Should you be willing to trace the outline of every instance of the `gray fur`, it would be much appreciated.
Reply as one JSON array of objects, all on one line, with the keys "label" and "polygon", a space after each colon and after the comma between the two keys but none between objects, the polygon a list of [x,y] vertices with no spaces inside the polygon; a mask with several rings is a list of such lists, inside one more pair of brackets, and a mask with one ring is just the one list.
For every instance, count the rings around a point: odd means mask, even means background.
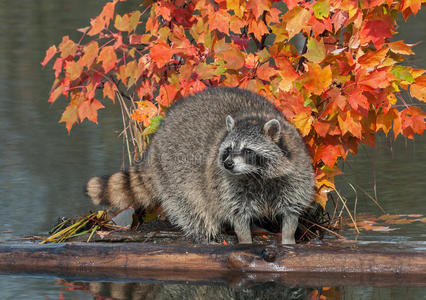
[{"label": "gray fur", "polygon": [[251,243],[250,223],[253,219],[268,216],[273,218],[277,216],[283,216],[282,235],[282,243],[293,243],[299,214],[312,202],[314,191],[314,178],[311,160],[301,137],[294,126],[290,124],[274,106],[263,97],[245,90],[221,87],[212,88],[180,100],[168,110],[167,116],[152,139],[140,165],[133,167],[127,172],[120,172],[104,178],[95,177],[90,180],[87,187],[88,194],[95,204],[108,204],[121,208],[130,206],[141,207],[160,203],[171,222],[197,241],[208,241],[219,234],[224,223],[232,225],[241,243]]}]

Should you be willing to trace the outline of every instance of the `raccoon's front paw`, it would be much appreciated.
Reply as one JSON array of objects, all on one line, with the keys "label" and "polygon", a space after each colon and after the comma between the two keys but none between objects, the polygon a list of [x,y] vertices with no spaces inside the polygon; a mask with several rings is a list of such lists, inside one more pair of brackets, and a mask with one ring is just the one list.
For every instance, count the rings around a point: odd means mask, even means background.
[{"label": "raccoon's front paw", "polygon": [[295,241],[294,237],[292,238],[283,238],[282,240],[282,244],[296,244]]}]

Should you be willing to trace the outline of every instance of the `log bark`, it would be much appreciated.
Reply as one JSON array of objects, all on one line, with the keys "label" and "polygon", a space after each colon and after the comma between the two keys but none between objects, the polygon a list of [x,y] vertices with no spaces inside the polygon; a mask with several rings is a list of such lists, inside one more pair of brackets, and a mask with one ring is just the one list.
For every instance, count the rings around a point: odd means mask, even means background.
[{"label": "log bark", "polygon": [[247,281],[278,280],[291,284],[311,283],[315,285],[343,285],[364,284],[381,286],[388,285],[426,285],[426,256],[424,252],[389,249],[370,249],[333,245],[268,245],[235,245],[231,246],[217,245],[184,245],[141,243],[67,243],[46,245],[24,244],[0,244],[0,273],[43,274],[71,278],[76,277],[96,280],[100,278],[117,279],[145,279],[165,281],[234,281],[237,286]]}]

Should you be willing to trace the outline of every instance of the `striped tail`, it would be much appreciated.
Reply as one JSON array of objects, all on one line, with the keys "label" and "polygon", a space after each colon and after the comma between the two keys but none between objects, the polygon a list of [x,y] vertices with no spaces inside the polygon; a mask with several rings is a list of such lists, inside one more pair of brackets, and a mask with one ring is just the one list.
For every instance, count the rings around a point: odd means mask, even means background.
[{"label": "striped tail", "polygon": [[140,171],[135,168],[130,168],[128,172],[124,171],[100,177],[93,177],[88,181],[86,189],[87,194],[95,205],[105,205],[120,209],[124,209],[131,206],[134,208],[145,207],[152,204],[149,198],[149,195],[144,185],[143,176]]}]

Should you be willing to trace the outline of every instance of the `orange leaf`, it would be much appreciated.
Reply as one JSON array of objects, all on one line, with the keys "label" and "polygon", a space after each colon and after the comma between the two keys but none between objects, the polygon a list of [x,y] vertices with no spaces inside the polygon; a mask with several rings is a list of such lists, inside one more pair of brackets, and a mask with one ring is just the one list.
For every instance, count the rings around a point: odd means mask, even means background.
[{"label": "orange leaf", "polygon": [[86,66],[88,68],[90,67],[96,58],[98,54],[98,44],[96,41],[92,41],[86,46],[84,50],[84,54],[79,61],[80,62],[82,66]]},{"label": "orange leaf", "polygon": [[69,133],[74,124],[78,121],[78,107],[76,103],[71,102],[66,108],[62,115],[60,120],[59,123],[66,122],[66,127]]},{"label": "orange leaf", "polygon": [[313,119],[311,115],[307,113],[303,112],[298,114],[293,117],[292,122],[300,131],[302,135],[303,136],[307,136],[309,133],[311,129],[313,121]]},{"label": "orange leaf", "polygon": [[225,67],[229,69],[235,70],[239,70],[240,69],[244,66],[245,60],[245,59],[241,52],[237,48],[233,47],[229,50],[224,52],[223,54],[225,62]]},{"label": "orange leaf", "polygon": [[315,161],[319,161],[320,158],[327,166],[332,167],[334,166],[337,161],[338,157],[340,156],[340,152],[337,146],[332,145],[328,144],[330,145],[320,145],[315,154]]},{"label": "orange leaf", "polygon": [[426,102],[426,75],[422,75],[424,76],[417,77],[415,81],[410,87],[410,95],[424,102]]},{"label": "orange leaf", "polygon": [[342,135],[346,134],[348,132],[359,139],[363,138],[362,137],[362,128],[361,124],[362,116],[353,111],[346,111],[348,112],[343,112],[338,115],[338,120],[339,126],[342,131]]},{"label": "orange leaf", "polygon": [[389,50],[388,48],[384,48],[377,51],[371,50],[362,56],[358,59],[358,63],[363,66],[361,67],[368,68],[374,68],[378,66],[384,59]]},{"label": "orange leaf", "polygon": [[107,46],[103,48],[102,49],[97,59],[98,62],[102,62],[102,67],[104,68],[105,72],[106,73],[107,73],[112,70],[115,66],[117,61],[117,57],[113,46]]},{"label": "orange leaf", "polygon": [[42,66],[44,67],[57,52],[56,46],[54,45],[50,47],[46,52],[45,58],[44,59],[41,63]]},{"label": "orange leaf", "polygon": [[414,46],[412,45],[405,44],[401,39],[400,41],[396,41],[388,44],[388,45],[392,52],[399,54],[408,55],[413,55],[414,53],[411,48]]},{"label": "orange leaf", "polygon": [[50,96],[47,102],[54,103],[57,99],[64,91],[64,86],[61,84],[54,90],[50,92]]},{"label": "orange leaf", "polygon": [[330,64],[323,68],[318,64],[308,63],[308,67],[309,69],[307,73],[305,73],[303,77],[307,80],[304,84],[305,88],[313,93],[313,94],[320,95],[329,88],[332,82],[332,74]]},{"label": "orange leaf", "polygon": [[229,20],[230,20],[230,16],[226,10],[220,9],[220,10],[214,13],[214,15],[209,18],[210,23],[209,21],[210,30],[212,30],[216,29],[221,32],[228,34],[230,25]]},{"label": "orange leaf", "polygon": [[263,21],[258,20],[260,21],[253,20],[249,25],[249,32],[254,34],[255,38],[260,41],[261,40],[263,35],[269,33],[268,29]]},{"label": "orange leaf", "polygon": [[262,15],[264,11],[269,11],[272,5],[271,1],[269,0],[249,0],[247,3],[246,9],[250,9],[257,20]]},{"label": "orange leaf", "polygon": [[392,126],[394,119],[398,117],[398,112],[396,109],[392,108],[385,114],[382,112],[377,116],[376,121],[376,131],[379,131],[381,128],[385,133],[387,135]]},{"label": "orange leaf", "polygon": [[258,78],[262,80],[269,81],[272,79],[270,78],[274,76],[277,74],[277,70],[271,67],[268,61],[268,63],[263,64],[259,67],[257,68],[256,73]]},{"label": "orange leaf", "polygon": [[157,99],[158,103],[163,106],[167,107],[171,105],[174,101],[178,90],[175,86],[171,85],[164,85],[162,86],[161,86],[159,91],[159,95]]},{"label": "orange leaf", "polygon": [[151,102],[146,100],[144,101],[138,101],[137,103],[138,107],[133,113],[131,116],[132,118],[133,119],[139,122],[143,122],[143,124],[146,128],[150,123],[150,119],[158,114],[158,108]]},{"label": "orange leaf", "polygon": [[97,124],[97,111],[102,108],[104,108],[104,107],[98,100],[94,99],[90,99],[85,101],[78,106],[78,115],[81,121],[82,121],[86,118],[91,121]]},{"label": "orange leaf", "polygon": [[373,70],[375,71],[365,74],[361,75],[359,80],[358,83],[364,85],[365,85],[374,89],[379,88],[385,88],[389,86],[389,79],[390,79],[387,71],[383,70]]},{"label": "orange leaf", "polygon": [[64,36],[61,43],[59,44],[58,48],[61,53],[60,56],[62,58],[66,58],[69,56],[73,56],[75,53],[77,49],[77,44],[70,40],[68,36]]},{"label": "orange leaf", "polygon": [[99,16],[95,18],[90,20],[91,28],[87,33],[88,36],[93,36],[98,34],[105,28],[106,24],[105,20],[100,14]]},{"label": "orange leaf", "polygon": [[103,90],[103,94],[104,98],[108,97],[109,98],[115,103],[115,86],[112,82],[106,81],[108,82],[105,82]]},{"label": "orange leaf", "polygon": [[134,11],[134,12],[127,14],[126,14],[121,17],[120,15],[116,15],[116,17],[114,25],[117,30],[130,32],[135,30],[138,24],[141,15],[141,11]]},{"label": "orange leaf", "polygon": [[283,57],[284,58],[276,59],[276,60],[279,70],[278,72],[282,79],[279,83],[279,87],[282,91],[286,92],[290,91],[290,90],[293,85],[294,80],[298,78],[300,76],[299,75],[295,70],[288,59]]},{"label": "orange leaf", "polygon": [[290,39],[295,35],[301,31],[307,24],[311,16],[311,13],[307,10],[300,6],[297,6],[285,13],[286,14],[282,17],[285,22],[286,20],[286,29],[288,32],[289,36],[288,38]]},{"label": "orange leaf", "polygon": [[75,80],[76,79],[81,75],[83,68],[78,62],[72,61],[68,61],[66,64],[65,68],[66,72],[66,77],[71,80]]},{"label": "orange leaf", "polygon": [[149,54],[151,58],[157,65],[160,68],[164,66],[168,63],[169,63],[175,51],[172,49],[170,47],[166,42],[160,40],[157,44],[153,45],[151,49]]}]

